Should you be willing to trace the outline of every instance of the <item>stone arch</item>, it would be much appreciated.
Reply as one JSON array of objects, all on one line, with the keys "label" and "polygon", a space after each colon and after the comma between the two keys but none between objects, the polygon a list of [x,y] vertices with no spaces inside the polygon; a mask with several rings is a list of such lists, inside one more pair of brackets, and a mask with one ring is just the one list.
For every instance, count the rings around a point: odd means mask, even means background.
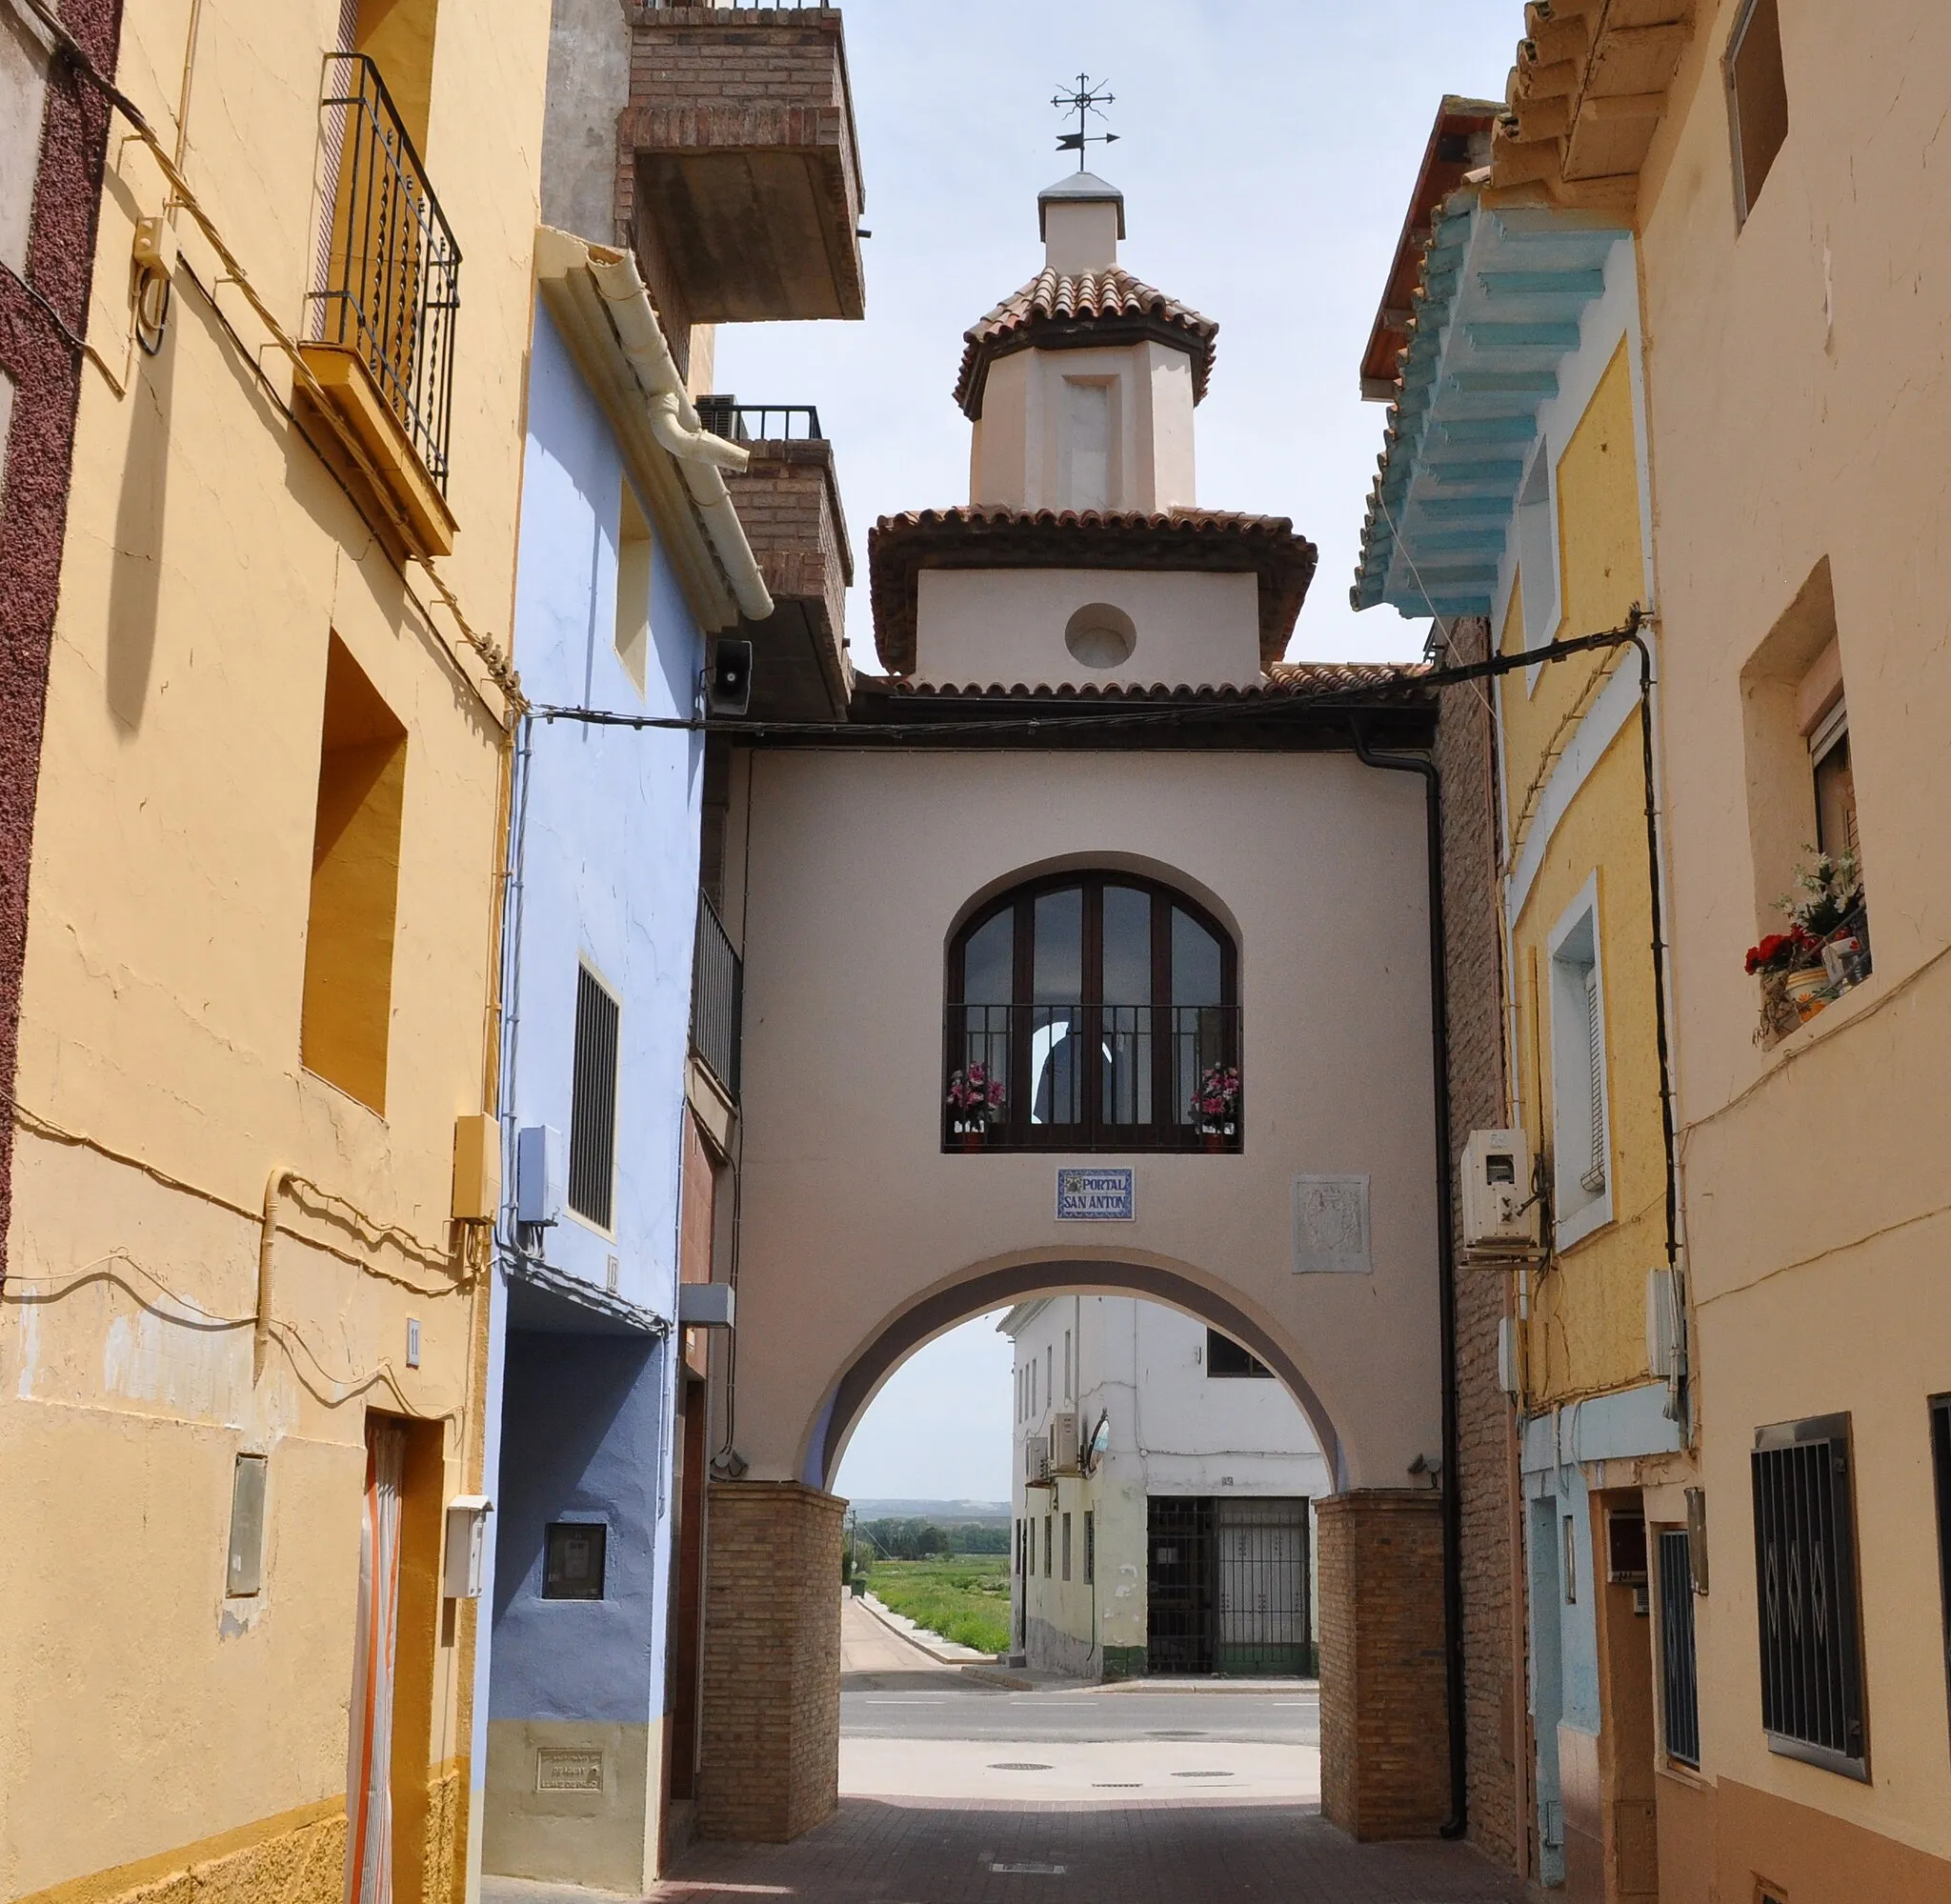
[{"label": "stone arch", "polygon": [[1340,1490],[1348,1486],[1348,1465],[1340,1434],[1291,1348],[1217,1286],[1184,1266],[1120,1258],[1099,1259],[1066,1257],[978,1266],[922,1293],[881,1323],[830,1386],[802,1440],[799,1473],[804,1484],[825,1492],[837,1473],[849,1439],[888,1377],[917,1349],[972,1317],[1038,1293],[1132,1294],[1163,1304],[1225,1332],[1272,1369],[1307,1418]]}]

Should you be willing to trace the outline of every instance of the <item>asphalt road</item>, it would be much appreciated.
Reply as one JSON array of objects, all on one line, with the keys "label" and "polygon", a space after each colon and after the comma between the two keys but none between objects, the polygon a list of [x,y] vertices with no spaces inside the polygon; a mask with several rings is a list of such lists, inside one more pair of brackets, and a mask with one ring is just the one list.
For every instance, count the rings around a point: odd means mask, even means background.
[{"label": "asphalt road", "polygon": [[944,1674],[905,1675],[927,1683],[896,1688],[884,1683],[895,1675],[874,1675],[880,1684],[842,1688],[841,1727],[843,1736],[877,1739],[947,1740],[1004,1739],[1020,1742],[1080,1743],[1218,1740],[1317,1747],[1319,1741],[1318,1691],[1298,1685],[1291,1692],[1192,1691],[1162,1693],[1090,1688],[1009,1692]]}]

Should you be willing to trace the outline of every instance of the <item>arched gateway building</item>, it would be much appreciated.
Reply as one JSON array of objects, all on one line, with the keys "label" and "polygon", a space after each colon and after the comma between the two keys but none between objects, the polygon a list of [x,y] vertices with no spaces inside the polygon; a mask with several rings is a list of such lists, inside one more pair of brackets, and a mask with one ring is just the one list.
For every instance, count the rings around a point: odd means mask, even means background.
[{"label": "arched gateway building", "polygon": [[1177,1305],[1241,1342],[1289,1384],[1317,1434],[1336,1491],[1319,1519],[1325,1791],[1329,1814],[1367,1835],[1433,1831],[1448,1810],[1440,1465],[1443,1396],[1426,780],[1384,754],[1432,744],[1434,698],[1401,669],[1282,663],[1316,555],[1286,519],[1201,510],[1194,497],[1194,416],[1213,369],[1216,325],[1121,269],[1122,195],[1083,173],[1041,194],[1045,268],[969,331],[955,395],[973,426],[971,501],[884,518],[870,538],[875,636],[886,677],[856,679],[844,727],[739,737],[715,774],[704,876],[744,957],[735,1366],[714,1409],[718,1445],[705,1571],[698,1822],[712,1834],[793,1835],[832,1809],[836,1778],[839,1502],[827,1493],[851,1433],[887,1374],[918,1345],[971,1315],[1049,1292],[1128,1292]]}]

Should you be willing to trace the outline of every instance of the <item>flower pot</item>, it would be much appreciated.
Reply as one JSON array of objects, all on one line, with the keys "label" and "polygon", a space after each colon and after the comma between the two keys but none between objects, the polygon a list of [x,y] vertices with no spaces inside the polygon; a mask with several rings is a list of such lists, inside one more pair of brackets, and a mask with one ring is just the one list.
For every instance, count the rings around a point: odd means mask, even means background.
[{"label": "flower pot", "polygon": [[985,1146],[985,1134],[980,1129],[960,1131],[954,1134],[955,1147],[961,1152],[980,1152]]},{"label": "flower pot", "polygon": [[1822,967],[1801,969],[1789,972],[1784,981],[1784,994],[1803,1022],[1815,1015],[1829,1002],[1823,994],[1830,987],[1829,975]]},{"label": "flower pot", "polygon": [[1202,1130],[1200,1133],[1201,1147],[1203,1151],[1213,1153],[1223,1153],[1227,1148],[1224,1133],[1216,1130]]}]

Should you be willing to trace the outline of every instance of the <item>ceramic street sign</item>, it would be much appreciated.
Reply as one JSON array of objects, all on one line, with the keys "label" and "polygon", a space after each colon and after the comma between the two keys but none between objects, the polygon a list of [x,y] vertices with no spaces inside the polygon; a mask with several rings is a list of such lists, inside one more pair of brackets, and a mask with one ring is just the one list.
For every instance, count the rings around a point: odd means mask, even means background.
[{"label": "ceramic street sign", "polygon": [[1135,1169],[1131,1167],[1096,1168],[1059,1167],[1056,1172],[1056,1218],[1060,1221],[1135,1220]]}]

